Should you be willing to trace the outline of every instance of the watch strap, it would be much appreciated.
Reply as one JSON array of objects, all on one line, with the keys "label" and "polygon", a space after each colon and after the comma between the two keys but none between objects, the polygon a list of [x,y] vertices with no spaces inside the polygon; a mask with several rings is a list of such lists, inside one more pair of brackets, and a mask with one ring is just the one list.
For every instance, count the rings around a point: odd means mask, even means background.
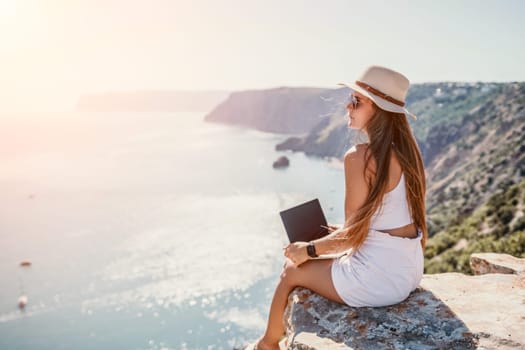
[{"label": "watch strap", "polygon": [[315,246],[313,242],[309,242],[309,244],[307,246],[307,253],[310,257],[314,258],[318,257],[317,252],[316,254]]}]

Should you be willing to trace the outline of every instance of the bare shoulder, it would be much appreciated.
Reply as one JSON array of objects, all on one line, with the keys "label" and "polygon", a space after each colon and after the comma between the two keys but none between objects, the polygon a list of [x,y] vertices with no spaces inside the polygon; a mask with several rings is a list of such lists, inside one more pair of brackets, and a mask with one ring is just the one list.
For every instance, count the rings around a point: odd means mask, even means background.
[{"label": "bare shoulder", "polygon": [[366,145],[357,145],[347,151],[344,157],[345,187],[345,222],[361,207],[364,205],[368,194],[368,188],[364,170],[366,163],[365,161]]},{"label": "bare shoulder", "polygon": [[358,171],[362,173],[365,165],[366,145],[363,144],[352,147],[345,153],[344,162],[345,168],[345,172],[352,171],[350,172]]}]

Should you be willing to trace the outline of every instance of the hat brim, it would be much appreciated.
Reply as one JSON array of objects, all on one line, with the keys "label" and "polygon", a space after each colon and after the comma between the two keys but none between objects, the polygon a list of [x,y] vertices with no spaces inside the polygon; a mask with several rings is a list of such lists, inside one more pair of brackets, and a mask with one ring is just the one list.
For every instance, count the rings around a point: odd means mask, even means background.
[{"label": "hat brim", "polygon": [[339,83],[338,85],[347,87],[351,89],[359,92],[369,98],[380,108],[384,110],[396,113],[399,113],[411,116],[415,120],[418,118],[414,114],[410,112],[405,108],[388,101],[362,88],[356,84],[350,82],[348,83]]}]

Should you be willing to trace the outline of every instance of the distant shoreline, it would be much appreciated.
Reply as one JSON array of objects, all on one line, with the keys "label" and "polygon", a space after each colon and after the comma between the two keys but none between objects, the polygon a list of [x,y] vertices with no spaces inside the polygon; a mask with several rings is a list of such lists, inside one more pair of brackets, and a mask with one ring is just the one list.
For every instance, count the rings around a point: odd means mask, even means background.
[{"label": "distant shoreline", "polygon": [[151,91],[145,90],[143,91],[117,92],[100,93],[88,94],[80,96],[75,107],[75,111],[106,112],[201,112],[206,113],[212,109],[230,94],[226,91],[204,91],[200,92],[180,91]]}]

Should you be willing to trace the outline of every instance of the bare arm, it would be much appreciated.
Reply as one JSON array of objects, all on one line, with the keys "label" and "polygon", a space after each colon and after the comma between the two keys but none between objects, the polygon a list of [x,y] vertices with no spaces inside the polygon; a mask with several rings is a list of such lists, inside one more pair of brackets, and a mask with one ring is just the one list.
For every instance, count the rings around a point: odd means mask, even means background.
[{"label": "bare arm", "polygon": [[[317,255],[332,253],[342,252],[351,248],[348,243],[347,239],[343,237],[343,233],[348,226],[349,220],[365,202],[368,194],[368,188],[364,176],[364,147],[357,147],[353,148],[346,153],[344,159],[345,183],[345,223],[343,227],[336,230],[324,237],[313,241]],[[307,242],[294,242],[284,247],[284,254],[295,264],[299,265],[310,259],[307,253]]]},{"label": "bare arm", "polygon": [[358,149],[354,147],[345,154],[344,161],[345,183],[345,223],[343,227],[332,232],[328,235],[313,241],[318,255],[341,252],[347,250],[351,247],[343,236],[344,232],[348,225],[349,220],[365,202],[368,194],[368,188],[363,174],[364,170],[364,149]]}]

